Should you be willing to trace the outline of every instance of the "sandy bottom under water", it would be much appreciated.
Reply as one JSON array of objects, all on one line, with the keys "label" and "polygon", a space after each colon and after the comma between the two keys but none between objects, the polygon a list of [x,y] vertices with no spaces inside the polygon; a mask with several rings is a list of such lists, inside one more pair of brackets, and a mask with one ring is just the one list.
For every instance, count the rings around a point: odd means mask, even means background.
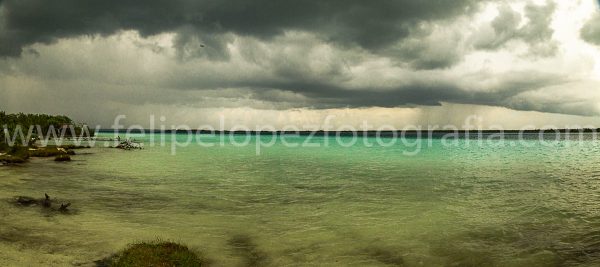
[{"label": "sandy bottom under water", "polygon": [[[211,260],[213,266],[573,266],[598,266],[600,259],[600,152],[595,142],[586,147],[567,148],[558,144],[556,148],[455,149],[431,148],[414,157],[405,157],[391,150],[356,147],[350,148],[304,149],[273,148],[256,157],[254,151],[231,147],[208,149],[188,148],[171,157],[167,148],[159,147],[136,151],[97,148],[80,150],[70,163],[57,163],[48,159],[33,159],[26,165],[0,167],[0,266],[94,266],[94,262],[115,253],[135,241],[160,239],[181,242]],[[41,207],[20,207],[13,204],[14,196],[42,197],[46,192],[57,201],[72,203],[72,215],[44,211]]]}]

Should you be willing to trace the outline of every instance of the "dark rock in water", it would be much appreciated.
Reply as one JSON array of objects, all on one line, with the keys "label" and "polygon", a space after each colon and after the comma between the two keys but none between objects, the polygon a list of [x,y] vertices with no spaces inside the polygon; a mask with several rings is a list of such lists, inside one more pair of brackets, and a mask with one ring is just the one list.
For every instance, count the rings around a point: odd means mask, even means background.
[{"label": "dark rock in water", "polygon": [[26,159],[22,157],[10,155],[0,155],[0,165],[3,164],[8,164],[6,165],[14,164],[18,164],[25,163],[26,161]]},{"label": "dark rock in water", "polygon": [[91,146],[87,145],[78,145],[70,144],[68,145],[61,145],[60,148],[62,148],[68,151],[70,150],[77,149],[91,148]]},{"label": "dark rock in water", "polygon": [[379,247],[372,247],[365,249],[365,253],[370,257],[376,260],[381,263],[392,266],[404,266],[404,261],[403,256],[398,253],[397,251],[386,249]]},{"label": "dark rock in water", "polygon": [[28,155],[31,157],[54,157],[67,154],[67,150],[63,148],[55,147],[39,147],[39,148],[32,150],[28,150]]},{"label": "dark rock in water", "polygon": [[120,144],[115,147],[117,148],[127,150],[137,149],[141,149],[143,148],[141,144],[130,140],[127,140],[120,143]]},{"label": "dark rock in water", "polygon": [[67,154],[62,154],[64,155],[60,155],[56,156],[54,160],[58,162],[60,162],[71,161],[71,157]]},{"label": "dark rock in water", "polygon": [[94,263],[96,267],[109,267],[114,264],[113,263],[113,262],[116,256],[117,255],[112,255],[112,256],[99,260],[94,261]]}]

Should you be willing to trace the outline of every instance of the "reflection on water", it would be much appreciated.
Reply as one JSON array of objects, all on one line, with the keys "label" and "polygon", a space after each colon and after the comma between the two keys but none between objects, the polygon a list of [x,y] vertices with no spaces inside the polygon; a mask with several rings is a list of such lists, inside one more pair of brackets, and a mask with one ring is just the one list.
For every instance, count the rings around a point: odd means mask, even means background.
[{"label": "reflection on water", "polygon": [[[336,146],[309,148],[290,148],[279,144],[262,150],[261,156],[256,156],[253,146],[239,147],[230,146],[207,148],[196,146],[178,148],[176,156],[170,156],[170,147],[149,147],[140,151],[125,151],[103,148],[83,149],[69,164],[43,159],[34,159],[26,166],[0,167],[0,266],[41,265],[64,266],[88,266],[138,240],[154,240],[158,238],[182,242],[210,258],[215,266],[312,266],[316,265],[364,266],[598,266],[600,259],[600,145],[592,140],[574,146],[568,140],[554,141],[551,146],[525,146],[466,146],[444,147],[435,139],[432,146],[413,157],[403,156],[401,144],[391,147],[365,147],[359,143],[349,148]],[[74,214],[45,213],[41,208],[16,206],[12,201],[16,195],[43,197],[44,193],[73,204]]]}]

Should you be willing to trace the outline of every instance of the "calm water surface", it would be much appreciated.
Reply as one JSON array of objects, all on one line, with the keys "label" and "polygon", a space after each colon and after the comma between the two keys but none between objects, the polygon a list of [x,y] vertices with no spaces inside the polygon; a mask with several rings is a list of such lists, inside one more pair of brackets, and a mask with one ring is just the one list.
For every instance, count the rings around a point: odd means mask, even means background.
[{"label": "calm water surface", "polygon": [[[133,241],[162,239],[182,242],[211,259],[215,266],[430,266],[600,266],[600,142],[589,140],[580,143],[568,140],[550,141],[545,146],[535,140],[526,141],[528,145],[505,146],[466,144],[464,139],[456,146],[444,147],[439,139],[434,139],[415,156],[404,156],[407,147],[401,143],[388,147],[368,147],[360,142],[347,148],[332,142],[326,147],[287,147],[280,141],[256,154],[254,145],[239,147],[229,145],[207,148],[196,145],[177,148],[177,155],[172,155],[168,136],[166,147],[147,147],[139,152],[104,148],[81,149],[70,163],[57,163],[48,159],[35,159],[23,166],[0,166],[0,266],[93,266],[95,261],[114,253]],[[17,195],[42,197],[44,193],[73,205],[74,215],[45,214],[39,207],[17,207],[10,202]],[[206,137],[206,142],[218,142],[218,138]],[[287,137],[293,141],[302,141],[305,137]],[[325,143],[322,136],[313,142]],[[243,248],[233,246],[244,242]]]}]

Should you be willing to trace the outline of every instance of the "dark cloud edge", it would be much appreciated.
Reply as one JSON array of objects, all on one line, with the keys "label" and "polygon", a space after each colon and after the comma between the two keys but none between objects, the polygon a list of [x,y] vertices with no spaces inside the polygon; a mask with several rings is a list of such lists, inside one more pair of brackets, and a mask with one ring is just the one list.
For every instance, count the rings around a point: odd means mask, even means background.
[{"label": "dark cloud edge", "polygon": [[324,40],[344,45],[357,45],[374,52],[409,35],[412,28],[420,23],[428,21],[441,21],[472,13],[480,6],[482,1],[468,0],[444,1],[421,1],[405,0],[381,2],[366,2],[358,0],[306,1],[279,1],[258,0],[250,2],[245,0],[232,0],[215,3],[206,1],[175,0],[171,1],[161,0],[145,1],[141,7],[137,1],[100,2],[92,3],[69,0],[46,1],[42,0],[21,1],[17,0],[1,0],[0,5],[3,10],[1,21],[4,25],[4,32],[0,32],[0,56],[9,57],[19,57],[26,46],[37,43],[49,44],[59,39],[87,35],[110,35],[122,30],[137,30],[143,37],[166,32],[176,32],[183,35],[212,36],[227,33],[232,33],[266,39],[279,35],[286,30],[303,30],[317,34]]}]

